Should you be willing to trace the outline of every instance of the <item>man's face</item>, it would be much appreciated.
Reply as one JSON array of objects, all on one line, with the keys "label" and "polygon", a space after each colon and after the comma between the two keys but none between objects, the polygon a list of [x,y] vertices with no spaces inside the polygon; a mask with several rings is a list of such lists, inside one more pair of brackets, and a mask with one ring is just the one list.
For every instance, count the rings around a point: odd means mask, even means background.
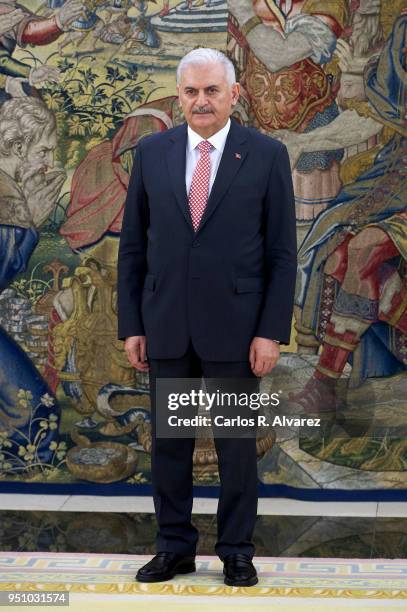
[{"label": "man's face", "polygon": [[182,72],[180,82],[177,88],[179,102],[189,126],[204,138],[208,138],[222,128],[226,123],[231,112],[239,97],[239,83],[231,85],[227,82],[224,66],[220,63],[191,64],[185,67]]},{"label": "man's face", "polygon": [[57,136],[55,130],[51,132],[44,132],[41,136],[39,140],[30,144],[27,149],[24,161],[24,165],[28,165],[31,167],[37,167],[39,171],[43,171],[46,172],[54,167],[54,152],[57,145]]}]

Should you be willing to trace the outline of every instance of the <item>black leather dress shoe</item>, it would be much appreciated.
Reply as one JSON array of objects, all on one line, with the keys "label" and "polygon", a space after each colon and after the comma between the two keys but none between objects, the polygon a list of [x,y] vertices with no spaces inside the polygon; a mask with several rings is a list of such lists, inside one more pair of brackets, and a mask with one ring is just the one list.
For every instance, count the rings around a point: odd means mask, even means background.
[{"label": "black leather dress shoe", "polygon": [[186,556],[172,552],[158,552],[149,562],[139,569],[136,575],[136,580],[140,582],[158,582],[172,579],[177,574],[186,574],[196,571],[195,560],[195,556]]},{"label": "black leather dress shoe", "polygon": [[258,581],[256,570],[252,563],[251,558],[245,554],[242,553],[228,554],[223,560],[224,564],[223,572],[225,576],[224,581],[225,584],[231,586],[254,586]]}]

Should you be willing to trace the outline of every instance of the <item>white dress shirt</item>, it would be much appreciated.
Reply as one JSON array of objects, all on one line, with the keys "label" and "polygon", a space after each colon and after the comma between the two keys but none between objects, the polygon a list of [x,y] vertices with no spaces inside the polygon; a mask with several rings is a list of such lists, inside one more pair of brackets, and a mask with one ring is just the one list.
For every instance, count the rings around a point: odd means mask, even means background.
[{"label": "white dress shirt", "polygon": [[186,174],[185,178],[187,195],[189,192],[195,167],[200,155],[198,145],[202,140],[207,140],[212,144],[212,148],[210,152],[211,167],[211,171],[209,189],[209,195],[213,185],[222,155],[226,140],[230,127],[231,122],[229,118],[225,126],[209,138],[205,139],[194,131],[188,126],[188,135],[186,151]]}]

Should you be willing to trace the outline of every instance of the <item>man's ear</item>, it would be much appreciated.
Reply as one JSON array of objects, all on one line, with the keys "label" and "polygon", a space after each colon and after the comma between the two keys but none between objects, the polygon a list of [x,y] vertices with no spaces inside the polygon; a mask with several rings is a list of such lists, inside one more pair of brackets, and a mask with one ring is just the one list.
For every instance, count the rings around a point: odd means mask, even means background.
[{"label": "man's ear", "polygon": [[233,103],[233,107],[238,101],[240,96],[240,83],[236,82],[233,86],[232,90],[234,99]]},{"label": "man's ear", "polygon": [[26,152],[26,148],[23,143],[22,141],[15,141],[12,146],[12,150],[14,155],[19,158],[22,159],[24,158]]}]

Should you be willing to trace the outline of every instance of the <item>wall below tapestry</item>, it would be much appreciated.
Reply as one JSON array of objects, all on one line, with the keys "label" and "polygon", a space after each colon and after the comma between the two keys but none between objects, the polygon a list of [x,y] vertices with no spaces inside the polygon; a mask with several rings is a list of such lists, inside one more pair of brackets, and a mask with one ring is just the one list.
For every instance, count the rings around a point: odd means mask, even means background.
[{"label": "wall below tapestry", "polygon": [[[0,491],[28,491],[31,484],[48,493],[84,491],[134,494],[149,491],[151,442],[148,375],[137,373],[128,363],[123,342],[117,340],[116,281],[117,254],[126,192],[137,142],[146,134],[166,130],[184,121],[176,96],[175,71],[179,59],[191,49],[206,45],[223,51],[233,60],[242,93],[232,115],[237,121],[281,140],[288,148],[293,172],[299,252],[292,339],[272,374],[262,380],[263,391],[281,390],[291,415],[328,403],[335,407],[336,418],[325,419],[317,434],[292,424],[276,424],[265,437],[258,439],[258,473],[262,494],[271,496],[285,484],[292,494],[323,498],[325,492],[371,493],[377,496],[407,491],[407,374],[407,132],[406,109],[407,59],[407,0],[113,0],[0,0]],[[213,439],[198,439],[194,454],[194,482],[212,494],[220,484]]]}]

